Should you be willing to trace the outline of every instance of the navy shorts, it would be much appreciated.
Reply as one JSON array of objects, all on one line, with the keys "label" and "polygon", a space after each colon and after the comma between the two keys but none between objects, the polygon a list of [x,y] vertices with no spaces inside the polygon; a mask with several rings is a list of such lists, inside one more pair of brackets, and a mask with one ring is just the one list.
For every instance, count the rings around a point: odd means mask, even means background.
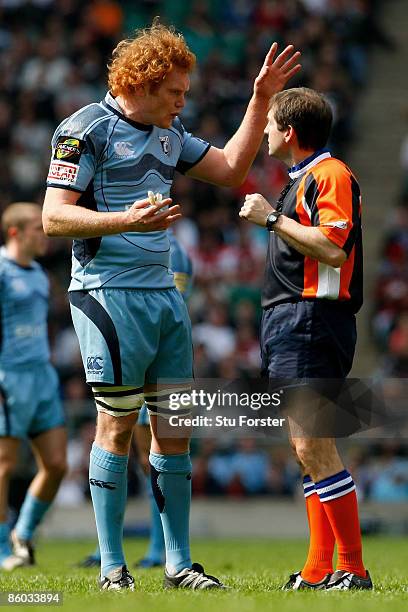
[{"label": "navy shorts", "polygon": [[346,378],[352,366],[356,341],[356,326],[355,315],[342,303],[326,300],[313,300],[279,304],[263,312],[261,327],[261,340],[262,374],[270,378],[298,379],[311,378],[331,379]]}]

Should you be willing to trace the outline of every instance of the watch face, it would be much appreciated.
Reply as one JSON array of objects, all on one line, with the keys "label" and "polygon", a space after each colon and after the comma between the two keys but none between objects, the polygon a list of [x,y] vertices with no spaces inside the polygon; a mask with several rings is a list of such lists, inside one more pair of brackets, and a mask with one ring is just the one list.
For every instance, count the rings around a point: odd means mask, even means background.
[{"label": "watch face", "polygon": [[277,211],[274,211],[269,214],[267,218],[267,222],[266,226],[269,231],[272,231],[274,225],[278,219],[280,215]]}]

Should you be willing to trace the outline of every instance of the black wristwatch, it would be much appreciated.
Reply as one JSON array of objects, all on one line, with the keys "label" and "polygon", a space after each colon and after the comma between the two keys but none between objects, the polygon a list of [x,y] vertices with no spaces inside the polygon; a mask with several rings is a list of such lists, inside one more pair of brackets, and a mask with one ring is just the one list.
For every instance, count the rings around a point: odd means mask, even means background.
[{"label": "black wristwatch", "polygon": [[267,216],[266,223],[266,227],[268,231],[274,231],[274,227],[279,218],[282,214],[282,212],[280,211],[274,210]]}]

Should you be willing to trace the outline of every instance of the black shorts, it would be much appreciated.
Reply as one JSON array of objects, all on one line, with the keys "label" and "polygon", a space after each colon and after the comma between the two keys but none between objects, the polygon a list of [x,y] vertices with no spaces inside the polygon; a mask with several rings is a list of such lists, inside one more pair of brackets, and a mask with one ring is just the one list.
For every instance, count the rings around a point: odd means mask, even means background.
[{"label": "black shorts", "polygon": [[333,379],[346,377],[351,369],[355,352],[356,336],[356,326],[355,315],[342,303],[326,300],[306,300],[293,303],[283,303],[263,311],[261,327],[262,374],[270,378],[300,379],[309,378]]}]

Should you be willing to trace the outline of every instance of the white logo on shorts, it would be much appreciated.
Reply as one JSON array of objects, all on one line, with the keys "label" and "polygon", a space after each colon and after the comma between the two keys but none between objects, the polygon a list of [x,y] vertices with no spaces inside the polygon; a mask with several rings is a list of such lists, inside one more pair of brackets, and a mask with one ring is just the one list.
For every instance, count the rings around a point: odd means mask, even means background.
[{"label": "white logo on shorts", "polygon": [[102,375],[103,373],[103,358],[100,356],[88,356],[87,359],[87,372],[88,374],[97,375]]}]

